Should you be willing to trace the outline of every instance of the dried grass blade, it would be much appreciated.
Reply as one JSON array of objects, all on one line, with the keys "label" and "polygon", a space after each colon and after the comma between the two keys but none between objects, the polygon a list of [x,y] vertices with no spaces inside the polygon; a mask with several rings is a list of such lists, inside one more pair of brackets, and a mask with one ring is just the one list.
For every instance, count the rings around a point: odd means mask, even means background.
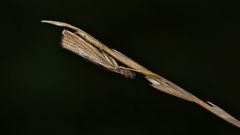
[{"label": "dried grass blade", "polygon": [[[63,47],[81,56],[98,65],[100,65],[108,70],[121,74],[127,77],[133,77],[134,75],[133,71],[137,72],[141,74],[145,75],[146,79],[150,81],[152,86],[158,90],[169,94],[189,101],[194,102],[209,111],[223,119],[228,122],[240,128],[240,121],[235,118],[222,109],[210,102],[205,102],[198,98],[192,94],[171,82],[155,73],[149,70],[131,59],[119,52],[113,49],[108,48],[108,47],[87,33],[80,29],[76,27],[69,24],[63,22],[43,20],[42,22],[51,24],[67,28],[73,30],[75,34],[69,31],[65,30],[64,29],[62,43]],[[129,67],[123,67],[119,66],[116,60],[124,64]]]}]

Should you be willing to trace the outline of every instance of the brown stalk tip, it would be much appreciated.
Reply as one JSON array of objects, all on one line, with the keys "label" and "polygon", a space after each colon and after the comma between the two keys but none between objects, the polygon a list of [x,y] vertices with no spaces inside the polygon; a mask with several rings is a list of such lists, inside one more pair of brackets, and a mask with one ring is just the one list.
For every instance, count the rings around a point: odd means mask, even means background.
[{"label": "brown stalk tip", "polygon": [[48,20],[41,20],[41,23],[46,23],[59,26],[62,26],[64,24],[61,22]]}]

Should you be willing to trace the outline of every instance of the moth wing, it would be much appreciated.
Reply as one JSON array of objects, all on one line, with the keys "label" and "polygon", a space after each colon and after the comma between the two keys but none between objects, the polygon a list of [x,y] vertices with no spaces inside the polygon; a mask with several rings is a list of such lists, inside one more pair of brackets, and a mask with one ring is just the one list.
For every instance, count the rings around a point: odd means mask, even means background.
[{"label": "moth wing", "polygon": [[112,68],[112,67],[105,59],[103,55],[98,49],[94,47],[89,43],[85,41],[85,40],[71,32],[67,30],[63,30],[62,35],[62,39],[61,46],[66,49],[71,51],[78,55],[79,55],[84,58],[98,65],[100,65],[107,68]]}]

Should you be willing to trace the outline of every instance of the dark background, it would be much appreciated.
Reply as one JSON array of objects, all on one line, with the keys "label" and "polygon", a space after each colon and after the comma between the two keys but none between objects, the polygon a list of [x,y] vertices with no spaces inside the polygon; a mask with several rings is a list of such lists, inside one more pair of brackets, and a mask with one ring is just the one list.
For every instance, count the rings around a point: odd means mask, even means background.
[{"label": "dark background", "polygon": [[135,80],[127,79],[117,74],[100,69],[96,66],[85,61],[80,57],[59,47],[62,28],[40,23],[42,19],[58,20],[70,23],[83,29],[109,46],[116,49],[130,57],[157,73],[165,77],[205,100],[212,101],[240,120],[240,91],[239,87],[240,49],[239,42],[240,20],[239,3],[232,1],[220,1],[198,0],[193,1],[189,0],[170,0],[166,1],[156,0],[78,0],[12,1],[8,0],[1,3],[1,54],[1,87],[2,102],[1,109],[2,135],[16,135],[20,134],[31,135],[43,135],[47,134],[56,135],[138,135],[173,134],[217,134],[236,135],[240,130],[194,104],[179,99],[160,92],[150,87],[148,82],[140,74]]}]

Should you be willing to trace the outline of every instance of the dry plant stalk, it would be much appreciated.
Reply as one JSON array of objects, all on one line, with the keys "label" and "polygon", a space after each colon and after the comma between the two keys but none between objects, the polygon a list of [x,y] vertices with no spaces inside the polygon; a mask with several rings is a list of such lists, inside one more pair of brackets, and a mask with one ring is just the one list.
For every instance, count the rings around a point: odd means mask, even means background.
[{"label": "dry plant stalk", "polygon": [[[123,75],[129,78],[135,78],[135,73],[139,73],[145,76],[145,77],[151,84],[151,86],[158,90],[185,100],[193,102],[204,108],[209,111],[228,122],[240,128],[240,121],[235,118],[222,109],[217,106],[209,101],[205,102],[194,95],[185,90],[173,83],[157,74],[152,72],[126,56],[119,52],[115,50],[108,47],[87,33],[80,29],[67,23],[55,21],[44,20],[41,22],[51,24],[59,26],[66,28],[62,33],[62,41],[61,46],[64,48],[77,54],[91,62],[104,68],[110,71],[118,73]],[[121,63],[126,66],[119,66],[117,61]]]}]

